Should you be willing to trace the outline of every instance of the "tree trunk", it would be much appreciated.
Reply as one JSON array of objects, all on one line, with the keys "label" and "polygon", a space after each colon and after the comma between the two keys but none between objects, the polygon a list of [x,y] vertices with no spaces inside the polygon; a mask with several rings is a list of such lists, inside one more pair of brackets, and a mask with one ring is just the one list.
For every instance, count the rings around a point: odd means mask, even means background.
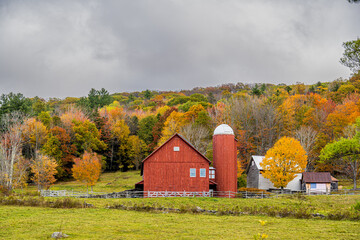
[{"label": "tree trunk", "polygon": [[111,146],[111,150],[110,165],[110,169],[113,170],[113,162],[114,148],[114,141],[112,140]]},{"label": "tree trunk", "polygon": [[357,187],[357,160],[354,160],[353,171],[353,189],[355,190]]},{"label": "tree trunk", "polygon": [[93,185],[91,185],[91,193],[93,193]]},{"label": "tree trunk", "polygon": [[357,182],[355,176],[353,179],[353,189],[355,190],[357,187]]}]

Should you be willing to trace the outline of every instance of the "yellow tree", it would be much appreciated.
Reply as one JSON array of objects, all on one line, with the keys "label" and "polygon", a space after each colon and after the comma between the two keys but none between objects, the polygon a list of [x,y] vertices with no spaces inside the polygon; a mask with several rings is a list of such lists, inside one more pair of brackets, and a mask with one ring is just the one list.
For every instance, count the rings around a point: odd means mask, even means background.
[{"label": "yellow tree", "polygon": [[264,171],[262,176],[268,179],[273,183],[276,188],[280,188],[282,189],[287,186],[288,183],[294,179],[296,174],[304,171],[306,167],[307,163],[307,157],[306,152],[301,145],[299,141],[293,138],[287,137],[283,137],[278,140],[272,148],[268,150],[263,160],[260,164]]},{"label": "yellow tree", "polygon": [[184,113],[173,111],[166,120],[164,124],[164,127],[162,131],[162,136],[158,143],[158,146],[162,145],[162,144],[168,140],[171,136],[180,131],[181,127],[185,125],[186,123],[184,116]]},{"label": "yellow tree", "polygon": [[101,170],[101,160],[100,156],[95,153],[91,153],[86,151],[85,152],[82,157],[83,158],[78,158],[74,160],[75,163],[72,169],[73,175],[73,177],[77,180],[81,182],[85,182],[88,192],[88,187],[91,186],[91,192],[93,192],[93,187],[98,180],[100,176]]},{"label": "yellow tree", "polygon": [[[128,144],[130,149],[128,154],[131,161],[131,165],[135,166],[136,171],[137,170],[140,168],[142,160],[143,160],[147,153],[147,150],[148,148],[145,142],[137,136],[135,135],[131,135],[128,139]],[[130,168],[130,167],[131,166],[127,167]]]},{"label": "yellow tree", "polygon": [[56,167],[58,166],[55,159],[49,157],[45,155],[40,153],[36,153],[36,156],[31,163],[31,171],[33,174],[32,180],[37,184],[38,188],[38,189],[47,188],[53,183],[56,181],[55,177],[54,177],[57,172]]},{"label": "yellow tree", "polygon": [[28,118],[24,123],[22,134],[24,144],[23,149],[24,149],[23,153],[25,153],[25,156],[29,158],[34,156],[42,146],[46,143],[47,139],[48,131],[46,127],[43,123],[39,121],[34,118]]}]

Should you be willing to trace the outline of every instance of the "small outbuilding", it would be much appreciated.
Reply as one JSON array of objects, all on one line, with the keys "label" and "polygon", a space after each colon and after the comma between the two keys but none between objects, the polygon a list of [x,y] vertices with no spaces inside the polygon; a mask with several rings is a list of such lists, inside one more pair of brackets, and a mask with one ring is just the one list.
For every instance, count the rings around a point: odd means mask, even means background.
[{"label": "small outbuilding", "polygon": [[302,185],[302,190],[309,194],[312,193],[326,194],[330,193],[330,192],[338,189],[338,180],[335,178],[331,176],[329,172],[304,172],[302,175],[301,181]]}]

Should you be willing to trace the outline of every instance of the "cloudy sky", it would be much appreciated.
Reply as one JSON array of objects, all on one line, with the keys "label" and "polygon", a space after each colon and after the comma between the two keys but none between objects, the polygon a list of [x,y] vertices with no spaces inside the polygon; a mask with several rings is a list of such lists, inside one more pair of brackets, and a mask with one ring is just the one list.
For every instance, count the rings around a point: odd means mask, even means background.
[{"label": "cloudy sky", "polygon": [[55,0],[13,1],[0,0],[0,93],[20,92],[29,97],[37,96],[46,97],[85,96],[91,88],[99,89],[103,87],[112,93],[126,91],[191,89],[198,86],[203,87],[235,82],[254,83],[258,82],[291,84],[298,82],[312,84],[321,81],[331,81],[340,77],[347,78],[351,75],[349,69],[338,62],[344,50],[341,43],[360,37],[360,4],[351,4],[344,0],[303,0],[299,1],[283,0],[272,1],[260,0],[120,0],[95,1]]}]

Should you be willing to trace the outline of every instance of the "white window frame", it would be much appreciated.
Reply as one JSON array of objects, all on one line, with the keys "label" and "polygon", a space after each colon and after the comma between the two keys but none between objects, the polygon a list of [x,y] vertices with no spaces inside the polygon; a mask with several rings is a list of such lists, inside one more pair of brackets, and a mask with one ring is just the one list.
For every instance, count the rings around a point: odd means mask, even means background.
[{"label": "white window frame", "polygon": [[196,177],[196,168],[190,168],[190,177]]},{"label": "white window frame", "polygon": [[200,168],[200,177],[206,177],[206,168]]},{"label": "white window frame", "polygon": [[173,150],[175,151],[173,152],[179,152],[180,151],[180,147],[178,146],[174,146]]},{"label": "white window frame", "polygon": [[209,169],[209,179],[215,179],[215,169]]}]

